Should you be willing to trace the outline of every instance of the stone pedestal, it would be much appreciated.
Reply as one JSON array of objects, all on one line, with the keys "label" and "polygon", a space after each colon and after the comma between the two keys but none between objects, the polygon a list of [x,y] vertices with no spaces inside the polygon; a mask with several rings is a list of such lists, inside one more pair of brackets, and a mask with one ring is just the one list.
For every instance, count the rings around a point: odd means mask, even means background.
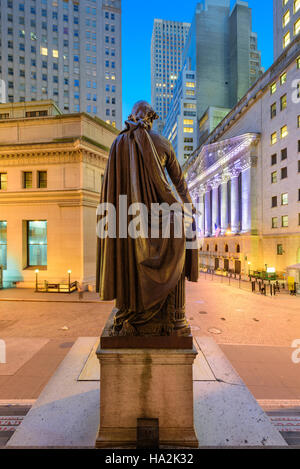
[{"label": "stone pedestal", "polygon": [[[100,428],[96,444],[96,448],[106,448],[137,447],[137,431],[138,419],[158,419],[160,447],[166,446],[182,448],[187,447],[199,447],[194,428],[193,405],[193,383],[192,366],[197,353],[192,344],[192,337],[108,337],[104,330],[97,353],[101,368]],[[122,348],[126,343],[130,343],[130,348]]]}]

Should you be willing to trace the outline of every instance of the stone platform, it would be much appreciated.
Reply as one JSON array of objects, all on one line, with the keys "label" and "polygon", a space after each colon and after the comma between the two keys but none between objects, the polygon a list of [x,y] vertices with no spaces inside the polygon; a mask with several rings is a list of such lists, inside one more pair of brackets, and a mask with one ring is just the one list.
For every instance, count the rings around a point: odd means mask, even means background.
[{"label": "stone platform", "polygon": [[[52,377],[34,405],[8,443],[8,447],[94,447],[99,428],[99,386],[101,392],[101,378],[99,372],[99,364],[95,352],[100,338],[79,338]],[[286,446],[286,442],[277,431],[215,342],[210,337],[197,337],[193,340],[198,354],[193,366],[194,416],[195,428],[200,447],[259,446]]]}]

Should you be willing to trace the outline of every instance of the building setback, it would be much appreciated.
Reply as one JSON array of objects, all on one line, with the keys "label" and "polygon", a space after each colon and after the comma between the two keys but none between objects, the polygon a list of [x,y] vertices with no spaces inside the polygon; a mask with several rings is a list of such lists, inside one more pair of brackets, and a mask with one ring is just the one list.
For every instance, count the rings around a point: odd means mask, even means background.
[{"label": "building setback", "polygon": [[177,79],[182,68],[182,54],[187,36],[190,28],[190,23],[185,23],[172,21],[168,21],[160,19],[155,19],[154,22],[151,43],[151,99],[152,105],[160,116],[160,120],[155,123],[160,132],[164,126],[164,122],[168,113]]},{"label": "building setback", "polygon": [[0,88],[1,102],[16,102],[53,99],[63,112],[88,112],[99,117],[118,128],[122,128],[122,79],[121,56],[121,0],[65,0],[49,1],[37,0],[33,2],[25,1],[0,0],[1,17],[0,26],[1,51],[0,56]]},{"label": "building setback", "polygon": [[300,0],[273,0],[273,8],[274,14],[273,19],[274,25],[273,29],[274,39],[273,43],[274,45],[274,60],[276,60],[282,53],[287,46],[293,41],[294,37],[300,33]]},{"label": "building setback", "polygon": [[186,165],[189,187],[195,202],[198,202],[200,215],[198,220],[204,239],[201,255],[201,264],[206,267],[241,272],[247,275],[250,271],[275,268],[277,272],[286,272],[288,266],[300,264],[300,113],[299,109],[300,95],[299,75],[300,71],[300,37],[298,37],[248,92],[210,135],[198,153]]},{"label": "building setback", "polygon": [[102,180],[107,162],[110,147],[118,132],[99,118],[82,113],[72,114],[63,114],[51,100],[31,103],[0,104],[0,263],[4,268],[4,286],[15,285],[33,287],[35,280],[35,270],[39,269],[39,282],[57,283],[68,280],[68,270],[72,270],[72,280],[90,284],[95,284],[96,260],[96,208],[98,204]]}]

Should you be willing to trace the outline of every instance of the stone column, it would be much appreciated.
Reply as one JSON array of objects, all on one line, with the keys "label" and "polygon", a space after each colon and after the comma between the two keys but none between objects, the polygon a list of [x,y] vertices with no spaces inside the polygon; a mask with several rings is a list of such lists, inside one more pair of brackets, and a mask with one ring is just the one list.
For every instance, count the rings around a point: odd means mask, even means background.
[{"label": "stone column", "polygon": [[239,202],[239,184],[238,179],[239,175],[237,171],[233,171],[231,174],[231,229],[232,233],[237,234],[240,230],[240,223]]},{"label": "stone column", "polygon": [[216,230],[215,226],[217,225],[217,227],[219,226],[218,213],[218,189],[219,183],[215,182],[212,187],[212,234],[216,234]]},{"label": "stone column", "polygon": [[200,237],[204,237],[205,233],[205,216],[204,197],[205,193],[203,191],[199,191],[198,193],[197,208],[198,212],[197,217],[197,225],[200,230],[201,230]]},{"label": "stone column", "polygon": [[227,187],[228,177],[224,176],[222,180],[221,189],[221,233],[223,236],[226,232],[228,227],[228,204]]},{"label": "stone column", "polygon": [[205,237],[207,237],[211,236],[211,208],[210,191],[210,187],[208,187],[206,188],[205,197]]},{"label": "stone column", "polygon": [[241,193],[242,205],[242,218],[241,223],[242,233],[247,233],[251,231],[251,164],[249,163],[242,173],[242,189]]}]

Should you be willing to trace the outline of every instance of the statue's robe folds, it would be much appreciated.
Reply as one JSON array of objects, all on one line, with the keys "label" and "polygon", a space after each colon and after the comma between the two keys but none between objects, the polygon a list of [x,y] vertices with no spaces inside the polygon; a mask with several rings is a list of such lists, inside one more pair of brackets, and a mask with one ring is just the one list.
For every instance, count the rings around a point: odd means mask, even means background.
[{"label": "statue's robe folds", "polygon": [[[105,301],[116,300],[116,307],[119,311],[117,318],[121,327],[126,320],[127,328],[145,324],[152,320],[164,307],[171,292],[175,290],[185,268],[185,275],[192,281],[197,281],[198,273],[197,256],[193,256],[193,252],[188,253],[189,262],[186,264],[186,252],[184,230],[182,238],[175,238],[171,227],[171,238],[151,238],[150,220],[151,204],[156,203],[178,204],[178,200],[173,193],[165,174],[166,169],[183,203],[192,203],[183,174],[171,144],[163,137],[147,128],[143,121],[136,122],[126,121],[127,128],[117,137],[112,146],[103,183],[100,202],[113,204],[116,209],[116,237],[98,238],[97,267],[97,290],[100,294],[100,298]],[[149,215],[149,238],[138,237],[136,240],[129,236],[123,238],[119,236],[119,228],[120,210],[124,218],[124,213],[133,203],[142,203],[147,207]],[[127,206],[119,207],[119,195],[127,195]],[[135,216],[128,215],[128,225]],[[171,225],[175,222],[171,219]]]}]

